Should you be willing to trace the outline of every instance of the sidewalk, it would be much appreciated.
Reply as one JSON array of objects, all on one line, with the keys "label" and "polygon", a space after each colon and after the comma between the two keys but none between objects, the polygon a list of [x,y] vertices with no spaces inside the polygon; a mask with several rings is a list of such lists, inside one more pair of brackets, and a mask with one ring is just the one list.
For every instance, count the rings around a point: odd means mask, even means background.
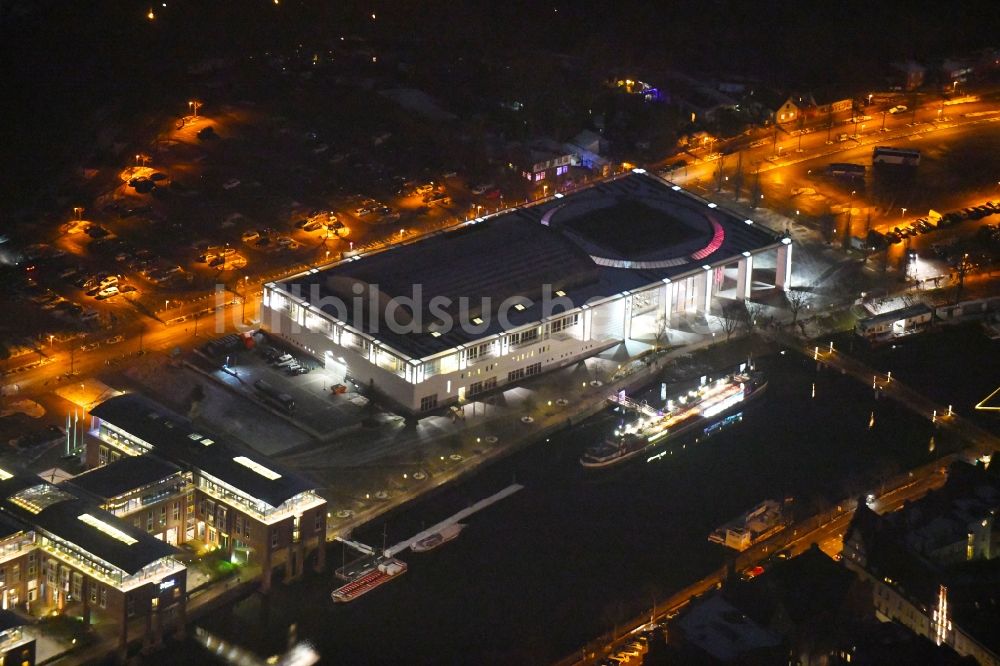
[{"label": "sidewalk", "polygon": [[[482,466],[509,455],[560,430],[578,423],[606,408],[608,396],[621,390],[631,391],[652,381],[671,361],[724,340],[720,337],[706,336],[696,343],[646,357],[637,363],[631,357],[618,361],[613,353],[607,353],[542,376],[537,380],[503,392],[501,404],[464,405],[465,419],[454,422],[435,423],[433,427],[397,428],[375,440],[368,439],[365,445],[379,448],[379,442],[390,439],[395,447],[405,450],[436,447],[439,455],[409,464],[387,459],[374,464],[393,476],[394,481],[383,499],[369,499],[370,492],[345,493],[343,483],[359,484],[358,469],[352,469],[342,480],[337,498],[330,498],[331,516],[328,526],[328,539],[349,535],[352,530],[430,491],[475,472]],[[322,449],[282,458],[288,465],[325,455]],[[355,498],[347,516],[342,507],[350,497]],[[410,473],[399,474],[400,469],[411,469]]]}]

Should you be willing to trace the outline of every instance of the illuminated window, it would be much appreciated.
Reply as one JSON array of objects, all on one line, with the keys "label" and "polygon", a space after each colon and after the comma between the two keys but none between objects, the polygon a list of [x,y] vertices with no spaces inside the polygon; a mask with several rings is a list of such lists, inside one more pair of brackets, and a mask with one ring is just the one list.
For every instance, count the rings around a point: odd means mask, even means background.
[{"label": "illuminated window", "polygon": [[13,475],[5,470],[1,469],[0,470],[0,481],[4,481],[13,478]]},{"label": "illuminated window", "polygon": [[522,303],[518,303],[514,305],[514,309],[519,311],[523,311],[526,309],[524,305]]},{"label": "illuminated window", "polygon": [[478,325],[483,323],[483,319],[481,317],[477,316],[472,319],[472,323],[476,324]]},{"label": "illuminated window", "polygon": [[201,444],[205,446],[209,446],[213,444],[214,444],[214,440],[206,438],[201,439]]},{"label": "illuminated window", "polygon": [[69,494],[50,484],[43,483],[25,489],[13,495],[9,498],[12,503],[36,515],[47,508],[51,506],[67,500],[74,499],[73,495]]},{"label": "illuminated window", "polygon": [[566,296],[566,292],[562,290],[557,290],[554,292],[556,296],[560,297],[564,297]]},{"label": "illuminated window", "polygon": [[281,478],[281,474],[275,472],[244,456],[238,456],[233,458],[233,461],[244,466],[269,480],[275,480]]},{"label": "illuminated window", "polygon": [[96,529],[109,536],[130,546],[139,541],[115,527],[89,514],[83,514],[77,517],[82,522]]}]

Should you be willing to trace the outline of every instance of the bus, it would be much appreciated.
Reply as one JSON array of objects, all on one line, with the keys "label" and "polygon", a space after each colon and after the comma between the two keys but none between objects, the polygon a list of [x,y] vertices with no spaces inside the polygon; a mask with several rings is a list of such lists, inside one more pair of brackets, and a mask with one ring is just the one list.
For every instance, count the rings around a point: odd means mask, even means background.
[{"label": "bus", "polygon": [[255,380],[254,385],[266,398],[289,414],[293,413],[295,409],[295,400],[288,394],[282,392],[262,379]]},{"label": "bus", "polygon": [[828,175],[853,178],[864,178],[866,173],[866,167],[862,165],[850,163],[830,163],[827,168]]},{"label": "bus", "polygon": [[892,148],[894,147],[879,147],[873,148],[872,165],[881,164],[911,166],[915,167],[919,165],[921,154],[919,150]]}]

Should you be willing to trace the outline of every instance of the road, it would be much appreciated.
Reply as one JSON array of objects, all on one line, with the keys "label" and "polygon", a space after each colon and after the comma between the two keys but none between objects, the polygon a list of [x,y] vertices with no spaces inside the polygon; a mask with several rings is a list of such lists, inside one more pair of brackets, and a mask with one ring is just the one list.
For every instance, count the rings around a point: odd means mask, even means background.
[{"label": "road", "polygon": [[[854,503],[846,501],[824,515],[790,526],[773,537],[748,549],[734,558],[734,567],[737,572],[759,565],[765,566],[776,552],[787,549],[795,556],[817,544],[830,557],[839,559],[843,544],[843,536],[854,515]],[[726,568],[722,568],[676,593],[653,609],[622,624],[614,636],[608,634],[593,641],[576,654],[559,661],[558,666],[588,665],[597,663],[629,641],[636,630],[672,618],[693,600],[709,591],[720,588],[729,574]],[[937,462],[907,474],[898,484],[880,494],[870,506],[879,513],[895,511],[907,502],[921,497],[931,490],[942,486],[946,479],[944,461]]]},{"label": "road", "polygon": [[[783,342],[804,355],[841,370],[866,383],[871,376],[875,389],[926,418],[936,418],[942,427],[950,429],[969,446],[967,452],[978,454],[995,452],[1000,446],[1000,439],[955,414],[949,416],[947,408],[936,404],[887,374],[877,372],[850,356],[831,348],[811,347],[787,336],[781,336]],[[788,547],[795,556],[816,544],[831,557],[838,558],[842,549],[844,533],[853,518],[856,500],[848,498],[826,513],[814,516],[795,525],[735,556],[733,564],[736,572],[765,563],[778,551]],[[721,586],[728,575],[727,569],[723,568],[676,593],[649,613],[633,619],[614,635],[605,635],[585,646],[580,653],[563,660],[560,665],[595,663],[610,654],[638,628],[671,617],[698,596]],[[870,503],[871,508],[880,513],[895,511],[908,501],[920,498],[932,489],[942,486],[946,479],[946,468],[951,458],[946,457],[900,475],[895,479],[886,481]]]}]

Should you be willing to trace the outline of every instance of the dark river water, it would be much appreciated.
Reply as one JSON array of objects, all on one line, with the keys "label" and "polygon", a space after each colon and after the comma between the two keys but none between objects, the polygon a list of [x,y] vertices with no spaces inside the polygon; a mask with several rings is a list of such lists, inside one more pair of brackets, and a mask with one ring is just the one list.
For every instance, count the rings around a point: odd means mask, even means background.
[{"label": "dark river water", "polygon": [[[399,554],[410,565],[407,574],[349,604],[333,604],[328,594],[335,585],[332,573],[314,574],[295,585],[276,585],[266,606],[257,595],[202,622],[202,626],[267,656],[284,651],[289,624],[297,623],[298,637],[313,642],[327,663],[453,663],[542,664],[567,655],[597,635],[725,563],[728,551],[706,539],[712,529],[765,499],[795,498],[792,506],[801,513],[876,487],[880,479],[948,451],[952,442],[927,421],[884,399],[876,400],[871,388],[790,352],[756,360],[770,380],[765,394],[744,408],[741,421],[706,438],[701,429],[663,447],[669,453],[654,463],[636,458],[615,469],[585,470],[577,462],[583,449],[613,429],[619,416],[609,411],[519,453],[458,484],[356,532],[354,538],[373,545],[382,543],[383,524],[391,545],[517,480],[525,489],[471,517],[460,537],[431,552]],[[940,380],[933,391],[965,411],[988,392],[989,370],[954,369],[945,381],[961,386],[952,391]],[[921,349],[866,352],[869,361],[900,366],[893,376],[905,375],[902,361],[919,362]],[[156,658],[157,664],[206,659],[196,646],[185,645]],[[950,355],[974,343],[992,351],[977,338],[958,336]],[[333,545],[327,557],[330,571],[342,562],[341,545]],[[910,372],[914,380],[926,381],[930,361]],[[650,399],[659,398],[659,384],[649,390]],[[935,435],[936,452],[927,451],[931,435]]]}]

